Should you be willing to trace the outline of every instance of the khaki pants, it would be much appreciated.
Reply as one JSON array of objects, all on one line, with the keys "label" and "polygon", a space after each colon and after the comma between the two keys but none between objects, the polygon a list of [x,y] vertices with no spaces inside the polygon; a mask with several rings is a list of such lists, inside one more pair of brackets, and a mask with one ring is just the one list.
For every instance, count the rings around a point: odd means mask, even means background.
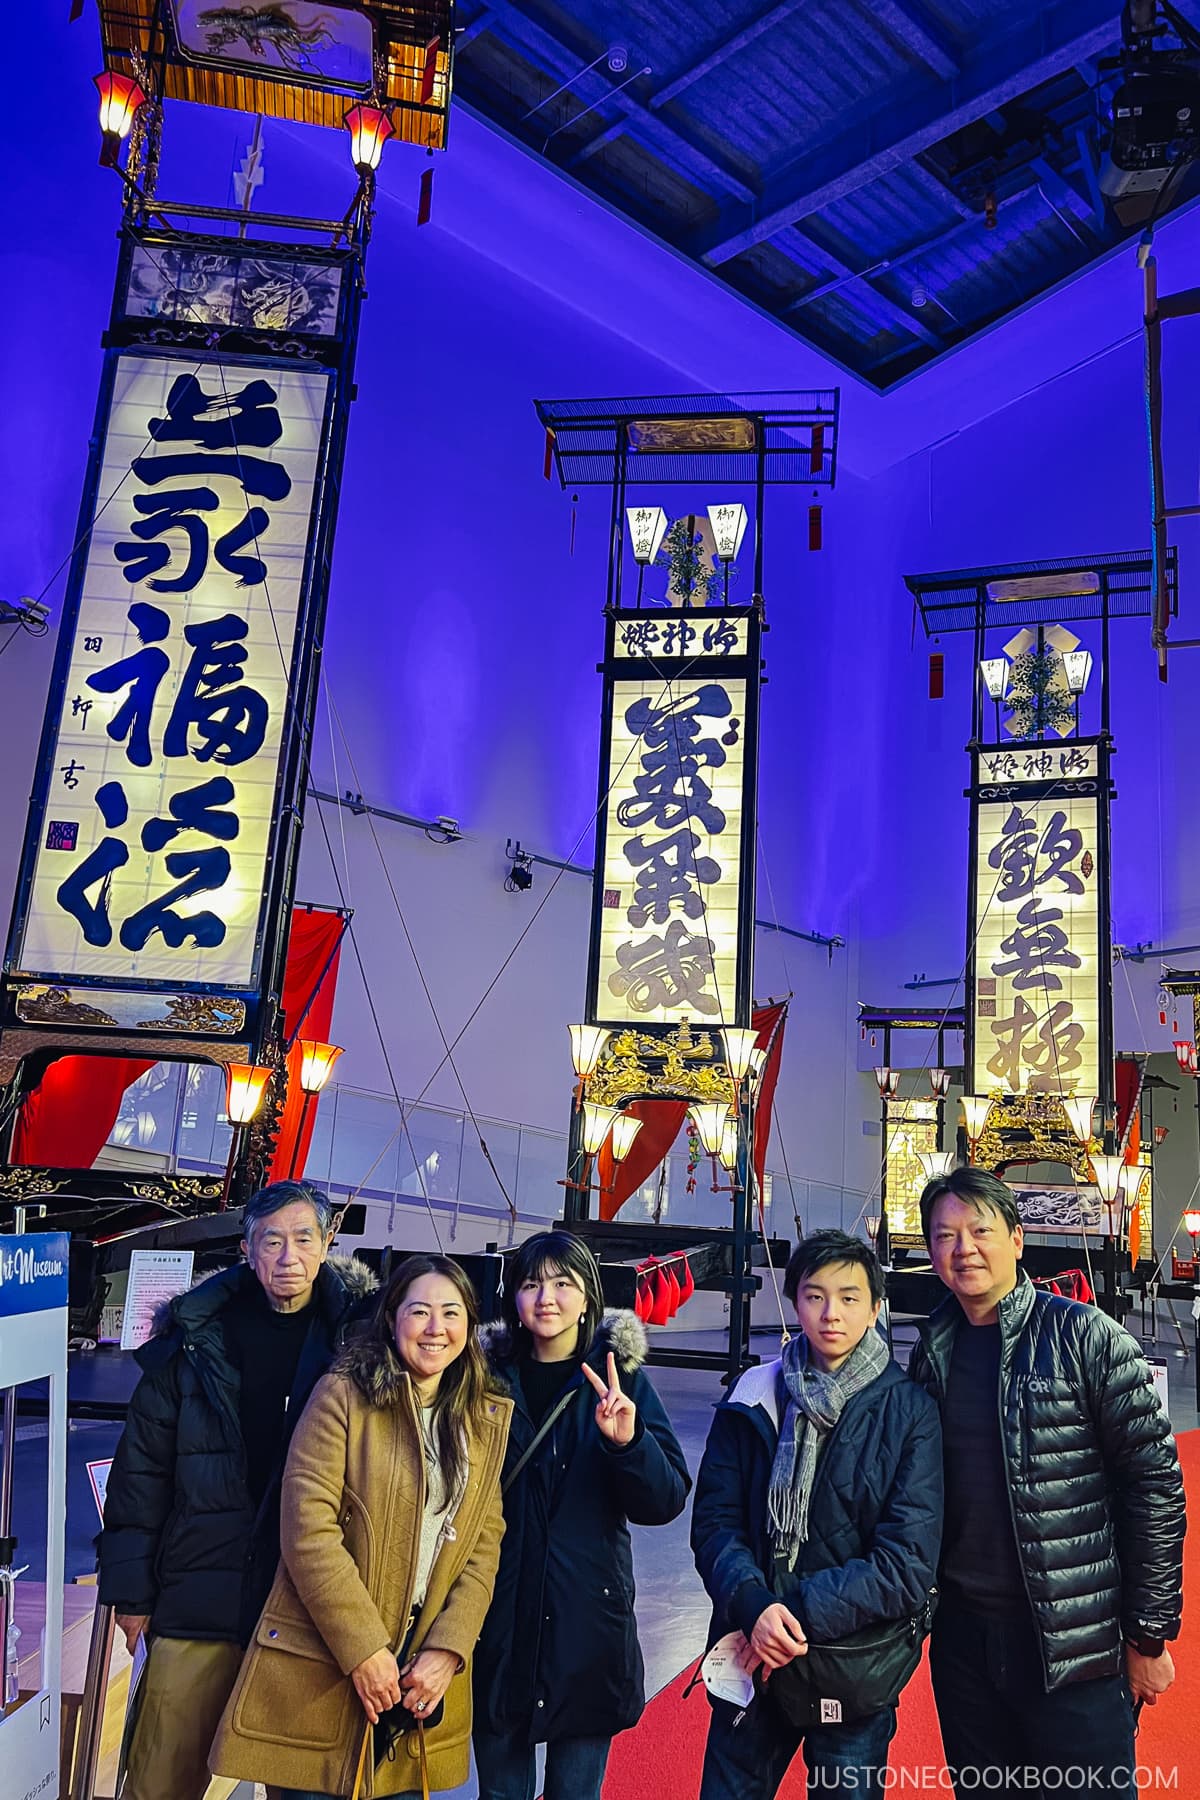
[{"label": "khaki pants", "polygon": [[208,1760],[211,1744],[241,1665],[242,1649],[234,1643],[165,1638],[154,1639],[143,1676],[139,1710],[131,1743],[122,1800],[203,1800],[210,1783]]}]

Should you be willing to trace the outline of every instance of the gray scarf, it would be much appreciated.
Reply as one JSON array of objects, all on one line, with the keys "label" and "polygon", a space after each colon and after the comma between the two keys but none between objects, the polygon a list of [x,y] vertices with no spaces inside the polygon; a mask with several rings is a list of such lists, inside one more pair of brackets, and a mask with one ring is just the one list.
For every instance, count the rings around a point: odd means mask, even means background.
[{"label": "gray scarf", "polygon": [[768,1525],[777,1556],[785,1559],[790,1570],[795,1567],[800,1544],[807,1540],[809,1506],[818,1457],[825,1437],[835,1428],[846,1401],[880,1377],[890,1361],[889,1347],[877,1329],[871,1328],[835,1374],[824,1373],[809,1362],[807,1341],[801,1333],[784,1347],[780,1366],[789,1400],[780,1432],[771,1475],[768,1499]]}]

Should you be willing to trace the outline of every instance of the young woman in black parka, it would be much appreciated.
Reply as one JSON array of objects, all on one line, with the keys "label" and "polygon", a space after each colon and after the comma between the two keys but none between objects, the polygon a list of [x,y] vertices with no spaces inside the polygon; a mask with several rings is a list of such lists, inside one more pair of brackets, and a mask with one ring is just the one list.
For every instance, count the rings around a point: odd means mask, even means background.
[{"label": "young woman in black parka", "polygon": [[[643,1666],[635,1625],[630,1523],[666,1524],[680,1514],[690,1486],[682,1451],[642,1366],[646,1352],[645,1330],[632,1311],[604,1311],[598,1264],[585,1243],[567,1232],[538,1233],[519,1248],[506,1273],[503,1323],[484,1329],[484,1347],[495,1374],[515,1403],[505,1467],[505,1533],[494,1597],[476,1653],[474,1745],[481,1800],[533,1800],[536,1744],[547,1744],[544,1800],[598,1800],[612,1737],[637,1722],[644,1707]],[[512,1478],[540,1427],[565,1402],[538,1446]]]}]

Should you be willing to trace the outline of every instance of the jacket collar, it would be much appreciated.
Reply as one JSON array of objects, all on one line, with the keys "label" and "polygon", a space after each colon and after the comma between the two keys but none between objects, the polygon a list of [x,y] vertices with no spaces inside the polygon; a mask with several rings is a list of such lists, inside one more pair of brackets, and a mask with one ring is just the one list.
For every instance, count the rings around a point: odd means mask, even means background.
[{"label": "jacket collar", "polygon": [[[244,1262],[219,1271],[157,1308],[152,1338],[135,1355],[144,1368],[155,1365],[187,1339],[207,1349],[215,1344],[214,1332],[228,1306],[257,1297],[262,1288],[250,1268]],[[319,1270],[314,1286],[319,1315],[330,1330],[340,1322],[348,1305],[369,1295],[379,1286],[371,1270],[352,1256],[331,1254]]]},{"label": "jacket collar", "polygon": [[[605,1370],[608,1352],[614,1353],[621,1373],[631,1373],[645,1362],[648,1351],[648,1341],[642,1321],[629,1309],[611,1308],[605,1310],[600,1325],[584,1359],[601,1374]],[[498,1380],[507,1388],[512,1388],[514,1375],[519,1368],[520,1346],[514,1339],[506,1321],[500,1319],[485,1323],[480,1329],[480,1344]]]},{"label": "jacket collar", "polygon": [[[944,1381],[951,1346],[959,1329],[965,1322],[966,1316],[957,1297],[950,1292],[918,1329],[927,1353]],[[997,1313],[1003,1354],[1022,1333],[1032,1313],[1037,1297],[1037,1290],[1019,1262],[1016,1285],[998,1304]]]},{"label": "jacket collar", "polygon": [[[720,1405],[734,1407],[747,1414],[758,1429],[773,1444],[777,1440],[786,1407],[786,1391],[782,1379],[782,1357],[770,1362],[752,1366],[745,1371]],[[904,1378],[894,1362],[890,1362],[877,1378],[848,1401],[845,1410],[849,1411],[865,1397],[877,1394]]]}]

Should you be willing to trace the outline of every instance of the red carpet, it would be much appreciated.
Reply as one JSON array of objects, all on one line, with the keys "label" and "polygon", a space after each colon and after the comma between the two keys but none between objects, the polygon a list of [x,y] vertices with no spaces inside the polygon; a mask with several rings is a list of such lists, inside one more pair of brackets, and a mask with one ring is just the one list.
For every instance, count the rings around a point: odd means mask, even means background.
[{"label": "red carpet", "polygon": [[[709,1708],[700,1686],[685,1701],[681,1695],[694,1666],[694,1656],[686,1671],[651,1700],[638,1726],[615,1739],[604,1787],[604,1800],[697,1800]],[[1173,1792],[1186,1800],[1200,1793],[1200,1609],[1194,1606],[1185,1613],[1183,1632],[1173,1651],[1177,1674],[1173,1687],[1154,1709],[1144,1708],[1138,1744],[1139,1765],[1164,1771],[1156,1778],[1159,1791]],[[898,1771],[945,1767],[926,1660],[903,1695],[890,1761],[898,1791],[902,1791]],[[1200,1431],[1181,1433],[1178,1442],[1192,1520],[1200,1519]],[[1193,1594],[1200,1579],[1200,1526],[1194,1524],[1185,1547],[1185,1594]],[[804,1800],[805,1784],[802,1758],[798,1758],[780,1790],[780,1800]],[[927,1791],[938,1792],[936,1782],[926,1777]],[[908,1791],[922,1791],[910,1775]]]}]

